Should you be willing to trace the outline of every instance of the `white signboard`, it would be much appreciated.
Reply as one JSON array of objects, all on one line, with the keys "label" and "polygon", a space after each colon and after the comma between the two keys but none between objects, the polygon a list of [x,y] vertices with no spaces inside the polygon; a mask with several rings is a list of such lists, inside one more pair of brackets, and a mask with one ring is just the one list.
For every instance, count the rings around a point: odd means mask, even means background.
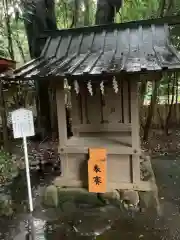
[{"label": "white signboard", "polygon": [[19,108],[21,109],[16,110],[11,113],[12,115],[12,122],[14,138],[23,138],[24,154],[25,158],[26,172],[27,182],[28,192],[29,202],[30,212],[33,212],[33,203],[31,185],[30,175],[29,166],[28,153],[27,144],[27,140],[26,138],[30,136],[34,136],[35,135],[34,128],[33,115],[32,111],[28,110],[24,108]]},{"label": "white signboard", "polygon": [[25,137],[34,136],[35,135],[34,128],[33,115],[32,111],[28,110],[24,108],[21,108],[12,112],[12,122],[14,138],[21,138]]}]

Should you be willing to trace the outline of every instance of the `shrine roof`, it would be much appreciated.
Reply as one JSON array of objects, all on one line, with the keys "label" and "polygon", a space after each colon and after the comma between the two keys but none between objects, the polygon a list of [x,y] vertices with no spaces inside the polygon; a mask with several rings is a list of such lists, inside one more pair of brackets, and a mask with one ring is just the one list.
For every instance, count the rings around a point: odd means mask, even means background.
[{"label": "shrine roof", "polygon": [[171,42],[168,22],[160,19],[156,20],[145,20],[119,24],[115,24],[69,29],[61,30],[53,32],[49,32],[47,41],[40,57],[26,64],[22,67],[14,71],[14,76],[18,78],[31,78],[64,77],[76,79],[83,76],[90,78],[107,75],[115,75],[122,72],[129,73],[135,73],[157,71],[164,71],[180,69],[180,56],[178,52]]}]

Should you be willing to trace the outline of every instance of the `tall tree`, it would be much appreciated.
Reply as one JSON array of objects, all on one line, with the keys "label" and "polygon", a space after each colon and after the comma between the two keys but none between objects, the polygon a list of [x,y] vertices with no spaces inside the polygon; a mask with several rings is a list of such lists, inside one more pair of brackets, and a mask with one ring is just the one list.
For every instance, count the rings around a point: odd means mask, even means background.
[{"label": "tall tree", "polygon": [[23,2],[23,9],[24,13],[23,16],[27,35],[28,39],[30,54],[32,58],[40,57],[39,56],[41,52],[42,48],[42,47],[38,40],[42,33],[43,35],[46,30],[56,30],[57,28],[55,14],[55,4],[54,0],[27,0]]},{"label": "tall tree", "polygon": [[85,12],[84,19],[84,25],[87,26],[89,25],[90,21],[90,1],[85,0],[84,3],[86,14]]},{"label": "tall tree", "polygon": [[13,44],[12,35],[12,31],[10,23],[10,16],[8,11],[9,9],[8,1],[7,0],[3,0],[3,8],[5,17],[4,19],[5,21],[6,33],[8,41],[8,48],[9,54],[12,60],[13,59],[14,61],[14,53]]},{"label": "tall tree", "polygon": [[114,22],[115,14],[115,13],[119,11],[122,5],[123,0],[98,0],[97,3],[96,22],[95,20],[96,24],[106,24]]},{"label": "tall tree", "polygon": [[[160,85],[160,82],[155,81],[154,87],[153,90],[150,104],[148,110],[148,114],[144,128],[144,134],[143,138],[144,140],[148,140],[150,128],[152,123],[152,121],[154,114],[155,107],[157,103],[158,97],[158,89]],[[159,13],[158,11],[159,17],[164,17],[164,16],[169,14],[173,7],[174,1],[175,0],[160,0],[159,5]],[[169,120],[169,116],[171,116],[171,109],[173,108],[170,108],[170,112],[168,115],[166,123],[166,126],[168,126]]]},{"label": "tall tree", "polygon": [[[24,16],[24,20],[28,41],[31,58],[35,58],[39,57],[44,46],[45,40],[43,45],[39,39],[41,35],[45,33],[45,31],[51,30],[55,30],[57,29],[55,13],[55,4],[54,0],[27,0],[23,2]],[[40,110],[39,114],[41,124],[44,129],[46,129],[46,134],[51,132],[50,110],[49,93],[49,89],[48,91],[49,86],[47,82],[36,82],[37,96],[37,100],[39,103],[39,110]]]}]

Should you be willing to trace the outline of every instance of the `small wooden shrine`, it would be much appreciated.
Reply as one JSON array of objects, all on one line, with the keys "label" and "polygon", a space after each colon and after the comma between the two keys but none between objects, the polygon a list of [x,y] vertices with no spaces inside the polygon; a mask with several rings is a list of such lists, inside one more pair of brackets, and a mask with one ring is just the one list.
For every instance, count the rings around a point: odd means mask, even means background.
[{"label": "small wooden shrine", "polygon": [[[144,78],[151,80],[160,80],[162,72],[167,71],[174,71],[180,69],[180,58],[178,53],[169,40],[169,31],[167,23],[157,20],[148,20],[128,23],[97,26],[57,31],[50,34],[41,56],[25,66],[15,73],[18,78],[26,78],[37,79],[43,81],[47,80],[51,82],[51,86],[56,89],[57,109],[59,132],[59,150],[61,161],[62,175],[57,178],[55,182],[58,186],[88,187],[88,162],[90,151],[94,157],[95,161],[104,161],[106,164],[105,168],[106,174],[103,179],[104,191],[110,191],[113,189],[130,189],[146,191],[151,190],[151,183],[140,180],[140,159],[141,151],[139,131],[138,88],[138,83]],[[73,136],[68,139],[67,132],[65,102],[64,79],[66,79],[71,87],[71,94],[72,112],[71,110]],[[98,165],[94,164],[98,170]]]},{"label": "small wooden shrine", "polygon": [[57,93],[58,118],[59,126],[59,139],[60,143],[59,148],[60,157],[62,162],[62,177],[59,178],[60,184],[78,187],[88,184],[88,179],[87,164],[89,149],[98,148],[105,148],[107,152],[107,189],[125,189],[134,188],[134,184],[147,188],[140,181],[140,166],[139,157],[141,153],[139,133],[138,91],[138,78],[124,75],[121,81],[114,76],[108,80],[102,80],[98,82],[87,81],[87,82],[75,80],[71,85],[72,91],[71,90],[72,110],[71,114],[72,118],[72,128],[73,136],[68,139],[66,128],[66,117],[64,109],[64,94],[63,83],[58,86]]}]

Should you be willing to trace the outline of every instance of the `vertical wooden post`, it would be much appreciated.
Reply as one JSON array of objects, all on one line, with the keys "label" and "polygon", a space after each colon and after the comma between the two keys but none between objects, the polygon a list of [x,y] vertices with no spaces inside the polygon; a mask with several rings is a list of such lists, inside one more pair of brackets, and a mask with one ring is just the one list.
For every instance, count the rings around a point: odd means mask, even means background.
[{"label": "vertical wooden post", "polygon": [[130,83],[131,101],[131,117],[132,135],[132,147],[134,151],[134,153],[132,156],[132,177],[133,183],[136,183],[140,181],[140,161],[139,157],[140,147],[139,125],[139,121],[138,96],[138,83],[137,79],[130,79]]},{"label": "vertical wooden post", "polygon": [[129,122],[129,104],[128,93],[129,95],[128,88],[128,83],[127,79],[123,79],[123,107],[122,105],[123,109],[124,121],[122,121],[126,124],[130,123]]},{"label": "vertical wooden post", "polygon": [[57,86],[56,94],[57,108],[58,125],[59,139],[59,145],[60,147],[64,147],[66,145],[67,139],[67,128],[66,119],[65,102],[64,84],[64,81],[61,81]]},{"label": "vertical wooden post", "polygon": [[79,131],[73,126],[77,126],[76,127],[81,124],[82,117],[81,116],[82,109],[81,102],[81,95],[79,94],[81,94],[80,92],[77,97],[77,94],[74,92],[76,91],[71,91],[71,102],[72,106],[71,110],[72,118],[72,128],[73,136],[74,136],[78,137],[79,135]]},{"label": "vertical wooden post", "polygon": [[80,86],[81,101],[82,107],[82,119],[83,119],[82,123],[84,124],[88,124],[89,122],[88,115],[87,96],[87,92],[86,88],[85,83],[81,83]]}]

